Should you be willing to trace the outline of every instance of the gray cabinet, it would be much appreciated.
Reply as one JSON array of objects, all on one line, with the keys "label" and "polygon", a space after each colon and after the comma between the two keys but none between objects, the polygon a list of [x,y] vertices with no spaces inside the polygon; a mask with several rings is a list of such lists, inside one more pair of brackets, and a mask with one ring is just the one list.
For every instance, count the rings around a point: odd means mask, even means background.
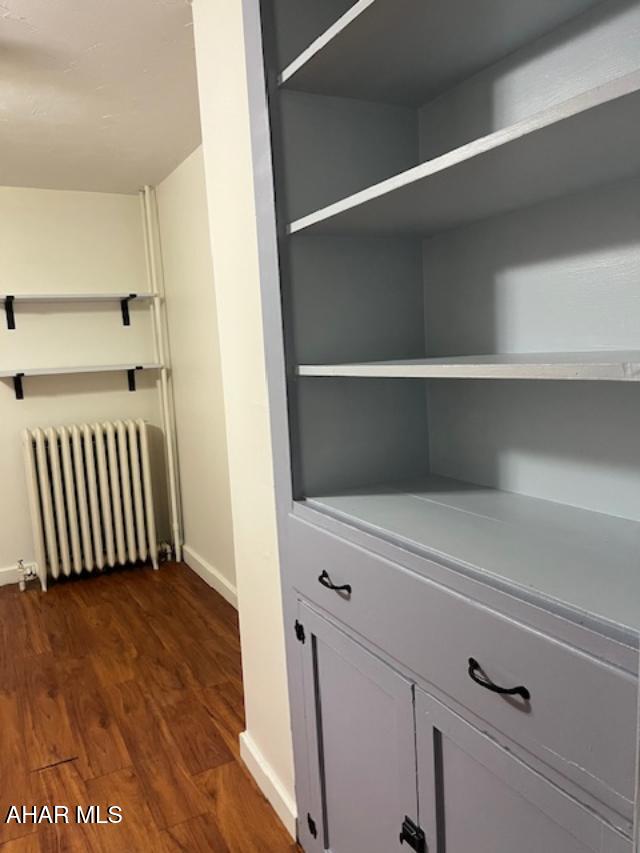
[{"label": "gray cabinet", "polygon": [[514,755],[427,694],[418,689],[416,696],[417,751],[419,792],[419,813],[431,853],[486,853],[592,853],[631,853],[631,842],[527,766]]},{"label": "gray cabinet", "polygon": [[303,664],[304,700],[306,715],[306,733],[309,751],[308,815],[301,815],[312,838],[309,851],[329,850],[334,853],[388,853],[399,848],[399,836],[405,816],[417,822],[417,802],[413,694],[412,684],[340,630],[301,603],[299,624],[304,632],[304,642],[299,641]]},{"label": "gray cabinet", "polygon": [[[300,838],[307,853],[388,853],[399,848],[403,818],[422,823],[431,853],[625,853],[640,836],[638,788],[638,648],[640,644],[640,385],[640,0],[243,0],[263,305]],[[467,670],[472,657],[494,685],[526,684],[531,700],[513,701],[473,683]],[[292,628],[304,625],[304,644]],[[351,595],[330,587],[350,585]]]},{"label": "gray cabinet", "polygon": [[[308,850],[338,853],[389,853],[413,848],[438,853],[631,853],[631,841],[519,759],[514,753],[410,681],[342,629],[300,601],[298,609],[297,631],[302,674],[307,748],[309,756],[304,818],[309,835]],[[401,843],[403,829],[410,836]]]}]

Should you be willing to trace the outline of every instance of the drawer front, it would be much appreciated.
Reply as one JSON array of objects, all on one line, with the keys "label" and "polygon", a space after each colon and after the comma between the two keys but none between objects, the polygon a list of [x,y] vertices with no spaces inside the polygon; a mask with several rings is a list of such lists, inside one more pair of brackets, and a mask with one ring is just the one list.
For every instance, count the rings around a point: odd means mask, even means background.
[{"label": "drawer front", "polygon": [[[289,573],[298,590],[415,674],[591,794],[623,817],[622,825],[628,829],[634,793],[635,741],[637,710],[637,679],[407,570],[359,548],[292,516],[289,528]],[[469,675],[469,661],[472,657],[482,667],[476,677],[504,687],[523,686],[530,694],[530,700],[497,694],[476,683]],[[326,588],[317,580],[324,570],[335,585],[350,584],[351,594]]]}]

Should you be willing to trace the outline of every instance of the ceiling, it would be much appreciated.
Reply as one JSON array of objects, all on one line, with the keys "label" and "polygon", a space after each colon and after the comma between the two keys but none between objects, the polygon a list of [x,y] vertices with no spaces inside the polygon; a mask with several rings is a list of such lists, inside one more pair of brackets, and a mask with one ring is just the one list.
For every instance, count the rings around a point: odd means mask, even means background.
[{"label": "ceiling", "polygon": [[200,131],[191,10],[188,0],[0,0],[0,185],[89,190],[130,193],[147,184],[157,184],[200,143]]}]

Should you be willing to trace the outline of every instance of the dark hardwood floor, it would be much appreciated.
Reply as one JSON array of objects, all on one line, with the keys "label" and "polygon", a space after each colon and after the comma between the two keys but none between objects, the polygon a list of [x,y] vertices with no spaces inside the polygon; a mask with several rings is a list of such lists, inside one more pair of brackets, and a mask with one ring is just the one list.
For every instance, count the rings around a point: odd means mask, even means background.
[{"label": "dark hardwood floor", "polygon": [[[239,637],[235,610],[186,567],[169,563],[156,573],[146,567],[87,577],[54,585],[45,595],[33,588],[22,594],[14,587],[0,588],[0,852],[5,853],[52,853],[56,851],[88,851],[92,853],[204,851],[219,853],[291,853],[298,850],[239,760],[238,737],[244,726]],[[4,822],[10,805],[68,805],[71,821],[78,806],[122,807],[123,821],[118,824],[21,824]]]}]

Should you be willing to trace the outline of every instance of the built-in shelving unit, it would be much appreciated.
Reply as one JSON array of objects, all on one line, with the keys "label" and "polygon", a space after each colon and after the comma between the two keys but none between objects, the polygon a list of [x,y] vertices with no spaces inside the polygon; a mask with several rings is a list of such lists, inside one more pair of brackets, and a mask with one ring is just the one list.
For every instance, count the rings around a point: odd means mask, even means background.
[{"label": "built-in shelving unit", "polygon": [[60,293],[0,294],[0,299],[4,306],[7,323],[7,327],[12,330],[16,328],[15,317],[15,305],[23,303],[28,304],[92,303],[100,302],[119,303],[124,325],[130,325],[129,303],[135,301],[145,302],[157,298],[157,294],[149,293],[124,293],[110,292],[108,293]]},{"label": "built-in shelving unit", "polygon": [[298,374],[304,376],[426,379],[434,378],[470,379],[584,380],[603,381],[640,381],[640,352],[605,352],[547,353],[521,353],[471,356],[341,364],[313,365],[299,365]]},{"label": "built-in shelving unit", "polygon": [[[284,611],[296,765],[300,844],[307,851],[355,847],[386,853],[397,845],[396,815],[406,815],[399,838],[430,849],[509,851],[528,833],[541,849],[631,851],[640,823],[637,795],[637,658],[640,632],[640,0],[258,0],[245,3],[261,280],[281,548]],[[406,767],[406,774],[378,774],[381,766]],[[345,800],[345,781],[358,795],[354,807]],[[489,746],[501,750],[499,765],[488,762]],[[592,834],[581,821],[587,814],[599,821]],[[468,812],[480,787],[484,794],[472,818]],[[517,775],[523,769],[535,771],[525,786]],[[254,58],[262,34],[265,62]]]},{"label": "built-in shelving unit", "polygon": [[307,505],[433,557],[461,566],[477,574],[517,585],[531,595],[556,600],[579,613],[595,615],[616,625],[633,625],[638,616],[637,580],[629,570],[630,566],[637,567],[640,550],[640,523],[582,509],[440,477],[430,477],[407,484],[389,483],[332,495],[317,496],[306,500]]},{"label": "built-in shelving unit", "polygon": [[290,232],[345,234],[414,233],[425,237],[449,228],[633,175],[640,171],[640,71],[614,80],[524,120],[426,162],[292,222]]},{"label": "built-in shelving unit", "polygon": [[411,0],[358,0],[334,24],[321,34],[293,61],[283,70],[280,77],[281,85],[309,92],[420,106],[436,93],[492,63],[596,4],[597,0],[560,0],[554,3],[533,3],[526,0],[489,0],[480,4],[471,0],[450,0],[445,4],[422,3]]},{"label": "built-in shelving unit", "polygon": [[146,363],[142,364],[114,364],[87,366],[86,365],[25,369],[20,371],[16,370],[6,370],[0,371],[0,378],[13,378],[16,395],[16,399],[24,399],[23,379],[29,377],[38,377],[60,375],[111,373],[123,372],[127,374],[128,385],[130,391],[136,391],[135,375],[137,371],[161,370],[163,365],[159,363]]},{"label": "built-in shelving unit", "polygon": [[[335,0],[336,18],[328,28],[326,6],[318,29],[272,77],[275,165],[291,413],[293,490],[296,501],[355,526],[481,574],[486,580],[525,589],[563,607],[630,631],[640,627],[640,563],[638,559],[640,402],[634,384],[640,377],[640,240],[637,229],[637,198],[640,193],[640,4],[613,0],[561,0],[555,3],[502,0],[420,3],[413,0]],[[282,13],[284,39],[295,29],[290,15]],[[410,481],[414,487],[379,486]]]}]

